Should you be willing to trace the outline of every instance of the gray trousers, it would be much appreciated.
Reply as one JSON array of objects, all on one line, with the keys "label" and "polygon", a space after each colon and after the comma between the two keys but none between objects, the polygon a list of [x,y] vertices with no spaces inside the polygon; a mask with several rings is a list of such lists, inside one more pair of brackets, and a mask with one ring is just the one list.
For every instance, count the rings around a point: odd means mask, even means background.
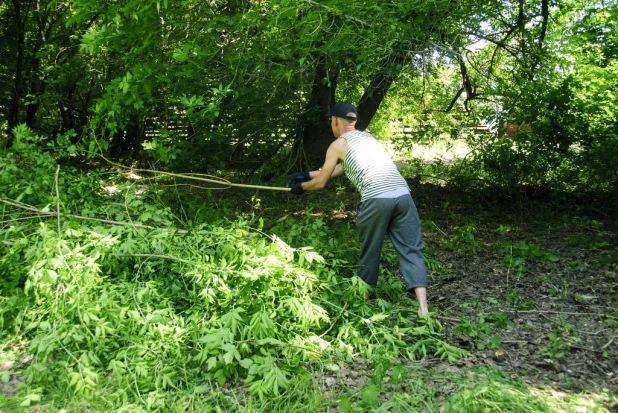
[{"label": "gray trousers", "polygon": [[397,198],[374,198],[362,202],[357,209],[357,226],[359,231],[361,247],[358,276],[373,288],[377,285],[381,252],[385,235],[387,233],[398,255],[403,277],[408,290],[418,287],[428,287],[427,274],[424,259],[421,226],[417,210],[411,195],[405,195]]}]

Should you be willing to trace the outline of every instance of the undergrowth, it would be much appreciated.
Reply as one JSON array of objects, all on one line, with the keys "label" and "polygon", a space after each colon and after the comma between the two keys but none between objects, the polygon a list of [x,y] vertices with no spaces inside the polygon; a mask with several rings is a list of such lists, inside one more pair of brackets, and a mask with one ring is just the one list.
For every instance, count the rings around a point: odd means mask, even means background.
[{"label": "undergrowth", "polygon": [[[376,300],[366,300],[367,287],[355,276],[358,247],[350,220],[327,221],[307,207],[304,213],[267,227],[256,213],[238,213],[232,204],[211,194],[186,200],[176,187],[166,192],[152,181],[129,176],[113,168],[84,171],[68,166],[76,148],[62,148],[62,142],[46,141],[49,150],[40,150],[45,141],[23,126],[18,128],[14,147],[0,155],[0,411],[141,412],[159,411],[250,412],[283,411],[399,412],[420,411],[472,412],[483,411],[609,411],[617,397],[605,393],[577,396],[529,387],[515,375],[493,369],[460,368],[456,363],[468,353],[447,343],[436,318],[420,319],[397,274],[397,256],[386,242]],[[501,349],[498,335],[490,338],[495,329],[512,326],[508,314],[478,313],[478,319],[462,318],[457,330],[474,338],[477,348]],[[504,257],[504,267],[524,273],[526,264],[533,261],[556,262],[556,258],[533,244],[503,241],[492,246]],[[456,227],[456,234],[442,245],[462,255],[477,255],[485,245],[478,240],[474,225]],[[566,323],[544,350],[548,357],[559,357],[570,340],[570,328]],[[427,246],[427,265],[432,272],[448,275],[449,269],[433,258],[435,246]],[[505,298],[519,307],[521,299],[514,290]],[[259,199],[251,198],[254,210],[259,209]]]},{"label": "undergrowth", "polygon": [[[16,343],[30,355],[15,374],[21,375],[15,397],[0,396],[0,408],[23,408],[43,402],[59,407],[74,405],[76,410],[158,411],[182,410],[219,396],[218,407],[231,402],[215,390],[235,385],[254,403],[285,395],[291,388],[310,382],[309,372],[327,364],[361,359],[372,360],[416,359],[429,356],[454,361],[466,354],[443,341],[437,320],[419,320],[411,300],[365,301],[367,287],[354,274],[348,252],[336,253],[348,240],[333,233],[322,221],[309,217],[284,222],[278,236],[264,232],[261,220],[254,217],[237,217],[206,222],[180,220],[171,208],[158,204],[160,197],[145,184],[128,180],[110,171],[86,174],[69,167],[58,167],[58,159],[35,145],[41,139],[24,128],[17,131],[13,152],[1,153],[0,165],[2,214],[1,241],[0,323],[4,342]],[[395,293],[403,292],[393,281],[384,283]],[[327,246],[323,252],[310,248],[313,243]]]}]

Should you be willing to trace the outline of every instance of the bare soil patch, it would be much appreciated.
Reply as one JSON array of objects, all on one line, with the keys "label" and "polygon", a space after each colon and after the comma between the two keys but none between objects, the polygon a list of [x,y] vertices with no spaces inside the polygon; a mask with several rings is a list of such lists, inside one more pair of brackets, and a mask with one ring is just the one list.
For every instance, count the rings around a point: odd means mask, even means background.
[{"label": "bare soil patch", "polygon": [[[424,240],[430,257],[438,262],[442,268],[431,272],[430,302],[442,325],[448,342],[469,351],[472,356],[455,367],[493,366],[538,387],[552,386],[557,390],[581,391],[618,390],[618,221],[612,208],[593,199],[569,200],[543,192],[543,199],[532,199],[524,192],[517,196],[487,193],[476,193],[413,182],[413,194],[423,225]],[[297,199],[286,194],[276,194],[278,208],[273,208],[273,219],[319,202],[327,219],[355,221],[354,209],[357,195],[347,190],[344,197],[326,189]],[[459,332],[457,328],[465,320],[477,325],[484,323],[492,330],[481,338]],[[545,257],[524,257],[521,266],[514,261],[527,253],[521,248],[544,253]],[[488,343],[496,335],[500,340],[500,348],[489,348]],[[264,195],[263,205],[270,205],[270,195]],[[497,313],[508,326],[495,322]],[[431,361],[433,368],[444,363]]]},{"label": "bare soil patch", "polygon": [[[508,198],[490,204],[463,193],[450,193],[421,185],[415,195],[421,216],[428,215],[435,227],[424,229],[425,241],[446,271],[435,271],[429,297],[440,317],[449,341],[470,351],[473,356],[464,364],[486,364],[509,370],[534,386],[552,386],[558,389],[595,391],[604,388],[616,393],[618,389],[618,238],[615,218],[590,204],[586,210],[576,203],[566,204],[554,199],[534,200],[523,197],[510,203]],[[457,327],[464,318],[478,324],[482,317],[492,328],[490,335],[500,336],[501,349],[478,348],[479,338],[459,333]],[[526,257],[519,271],[516,259],[536,247],[548,256],[544,257]],[[510,322],[508,327],[496,328],[496,314],[506,314]],[[472,233],[472,238],[461,238],[467,231]]]}]

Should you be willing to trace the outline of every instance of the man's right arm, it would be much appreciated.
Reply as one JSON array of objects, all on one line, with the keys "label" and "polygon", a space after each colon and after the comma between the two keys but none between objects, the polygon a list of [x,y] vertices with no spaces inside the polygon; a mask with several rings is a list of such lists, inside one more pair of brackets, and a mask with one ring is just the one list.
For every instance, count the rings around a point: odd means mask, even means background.
[{"label": "man's right arm", "polygon": [[311,180],[300,184],[303,190],[317,190],[323,188],[331,177],[340,175],[343,171],[342,166],[338,162],[339,160],[344,158],[347,146],[347,141],[338,139],[330,145],[327,151],[325,161],[323,167],[318,171],[317,175],[313,176]]},{"label": "man's right arm", "polygon": [[[331,178],[341,176],[345,173],[343,169],[342,164],[337,164],[332,174],[331,173]],[[320,172],[320,170],[315,170],[317,171],[310,171],[310,178],[314,178],[318,176]]]}]

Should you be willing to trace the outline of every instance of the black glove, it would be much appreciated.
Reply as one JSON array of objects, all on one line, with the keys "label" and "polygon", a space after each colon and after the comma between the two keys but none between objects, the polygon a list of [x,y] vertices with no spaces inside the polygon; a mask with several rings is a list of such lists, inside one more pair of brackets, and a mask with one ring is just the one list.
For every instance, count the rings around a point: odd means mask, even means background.
[{"label": "black glove", "polygon": [[288,179],[289,186],[291,186],[298,183],[305,182],[311,180],[310,173],[311,172],[301,172],[299,173],[293,173],[295,174],[288,175],[287,179]]},{"label": "black glove", "polygon": [[302,183],[300,182],[296,183],[291,185],[291,193],[295,195],[302,195],[305,191],[302,187]]}]

